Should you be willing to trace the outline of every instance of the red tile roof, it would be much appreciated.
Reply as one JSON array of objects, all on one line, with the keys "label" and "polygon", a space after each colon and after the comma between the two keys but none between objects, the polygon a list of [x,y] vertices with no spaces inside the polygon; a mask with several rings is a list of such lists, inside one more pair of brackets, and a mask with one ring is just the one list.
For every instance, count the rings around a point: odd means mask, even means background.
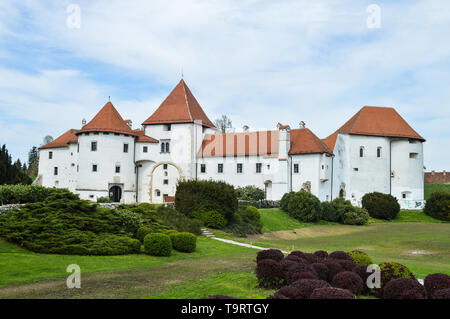
[{"label": "red tile roof", "polygon": [[426,140],[412,129],[406,121],[398,114],[394,108],[386,107],[379,107],[365,106],[359,111],[338,130],[339,133],[361,135],[395,137],[409,138],[424,141]]},{"label": "red tile roof", "polygon": [[78,143],[78,138],[75,134],[77,133],[77,130],[73,129],[71,129],[66,132],[51,142],[47,144],[40,147],[39,149],[43,149],[58,148],[67,147],[72,143]]},{"label": "red tile roof", "polygon": [[230,133],[212,134],[207,134],[204,139],[200,150],[198,154],[199,157],[230,156],[234,156],[257,155],[269,157],[277,157],[278,151],[278,131],[258,131],[256,132]]},{"label": "red tile roof", "polygon": [[450,184],[450,173],[445,171],[441,172],[437,172],[434,171],[430,172],[425,172],[424,175],[424,183],[427,184]]},{"label": "red tile roof", "polygon": [[290,137],[291,145],[289,155],[306,154],[323,153],[332,155],[332,152],[328,146],[321,140],[310,130],[307,128],[303,128],[301,129],[295,129],[290,131]]},{"label": "red tile roof", "polygon": [[134,132],[138,134],[138,139],[137,137],[136,142],[151,143],[159,143],[159,141],[151,137],[144,135],[144,131],[140,129],[135,129]]},{"label": "red tile roof", "polygon": [[159,107],[142,125],[159,124],[182,123],[192,123],[199,120],[202,121],[203,126],[215,128],[215,125],[210,121],[184,81],[185,80],[181,80]]},{"label": "red tile roof", "polygon": [[338,132],[336,130],[336,132],[327,137],[327,138],[321,140],[327,145],[328,148],[334,152],[334,150],[336,142],[338,136]]},{"label": "red tile roof", "polygon": [[85,132],[111,132],[132,135],[136,136],[137,135],[127,124],[120,115],[111,102],[107,102],[104,106],[91,121],[84,126],[76,133],[79,134]]}]

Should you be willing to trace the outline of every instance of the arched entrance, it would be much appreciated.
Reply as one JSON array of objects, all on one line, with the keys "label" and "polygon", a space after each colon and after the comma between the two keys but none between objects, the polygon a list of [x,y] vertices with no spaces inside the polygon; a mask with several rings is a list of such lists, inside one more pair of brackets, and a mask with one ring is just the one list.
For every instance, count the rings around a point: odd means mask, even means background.
[{"label": "arched entrance", "polygon": [[173,196],[175,195],[176,187],[178,180],[184,180],[181,167],[174,163],[169,161],[165,162],[159,162],[154,165],[150,173],[150,181],[149,198],[151,203],[163,203],[164,195]]},{"label": "arched entrance", "polygon": [[115,185],[115,186],[110,187],[109,192],[109,197],[112,202],[120,202],[120,201],[122,197],[122,190],[120,186]]},{"label": "arched entrance", "polygon": [[272,181],[268,180],[267,179],[264,183],[265,187],[265,199],[267,200],[271,200],[272,198]]}]

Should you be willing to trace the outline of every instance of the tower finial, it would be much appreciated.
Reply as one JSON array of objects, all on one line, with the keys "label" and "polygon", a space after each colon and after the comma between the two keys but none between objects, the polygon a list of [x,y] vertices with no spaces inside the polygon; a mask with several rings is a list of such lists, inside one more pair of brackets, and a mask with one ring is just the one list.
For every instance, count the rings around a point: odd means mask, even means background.
[{"label": "tower finial", "polygon": [[183,80],[184,76],[183,67],[181,67],[181,77]]},{"label": "tower finial", "polygon": [[108,98],[108,99],[110,103],[110,95]]}]

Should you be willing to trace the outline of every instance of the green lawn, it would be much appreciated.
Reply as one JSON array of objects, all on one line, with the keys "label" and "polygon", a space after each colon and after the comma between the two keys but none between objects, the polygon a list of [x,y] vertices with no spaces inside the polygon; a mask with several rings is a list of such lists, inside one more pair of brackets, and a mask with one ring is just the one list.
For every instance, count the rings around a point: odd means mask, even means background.
[{"label": "green lawn", "polygon": [[297,220],[291,217],[280,209],[278,208],[273,208],[269,209],[260,209],[261,219],[263,225],[262,232],[268,232],[282,230],[287,230],[294,229],[316,225],[335,224],[330,222],[322,221],[315,223],[304,223]]},{"label": "green lawn", "polygon": [[401,210],[397,216],[396,219],[388,221],[371,218],[369,219],[369,223],[392,223],[413,222],[434,223],[450,223],[450,222],[446,221],[442,221],[437,219],[435,219],[423,213],[422,211],[418,210]]},{"label": "green lawn", "polygon": [[450,193],[450,184],[425,184],[424,187],[424,196],[425,200],[427,200],[432,192],[439,191],[444,191]]}]

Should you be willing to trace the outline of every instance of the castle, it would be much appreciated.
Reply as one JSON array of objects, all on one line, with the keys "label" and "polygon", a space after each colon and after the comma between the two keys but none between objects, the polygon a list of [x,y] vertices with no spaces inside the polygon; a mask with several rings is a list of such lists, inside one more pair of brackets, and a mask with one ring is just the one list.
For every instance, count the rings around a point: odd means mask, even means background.
[{"label": "castle", "polygon": [[131,121],[123,119],[111,102],[107,103],[89,123],[84,120],[81,129],[71,129],[48,144],[40,147],[39,173],[36,183],[48,187],[67,188],[84,199],[95,200],[100,197],[109,197],[112,201],[128,203],[142,202],[161,203],[173,201],[179,179],[204,179],[223,180],[235,186],[255,185],[265,190],[266,199],[278,200],[287,192],[304,189],[314,194],[323,202],[342,196],[358,206],[364,193],[376,191],[393,194],[404,208],[420,208],[423,204],[424,189],[423,174],[423,139],[393,108],[365,106],[341,127],[325,139],[320,139],[302,123],[295,129],[279,123],[273,130],[251,132],[245,126],[243,132],[221,133],[206,115],[185,82],[181,80],[159,107],[142,125],[141,129],[133,129]]}]

